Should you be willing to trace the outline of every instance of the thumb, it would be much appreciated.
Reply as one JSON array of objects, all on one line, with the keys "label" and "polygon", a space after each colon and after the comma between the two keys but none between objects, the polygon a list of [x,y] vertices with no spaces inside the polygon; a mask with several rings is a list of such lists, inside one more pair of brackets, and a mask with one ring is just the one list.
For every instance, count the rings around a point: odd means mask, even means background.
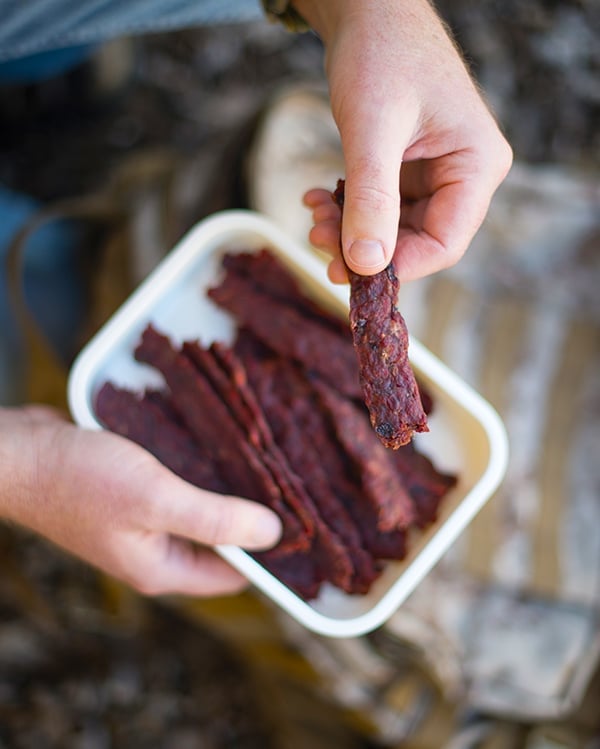
[{"label": "thumb", "polygon": [[172,477],[164,496],[155,499],[154,530],[170,533],[209,546],[222,544],[239,546],[248,549],[259,549],[270,548],[278,541],[282,529],[280,520],[274,512],[259,503],[233,496],[226,496],[199,489],[176,477]]},{"label": "thumb", "polygon": [[345,163],[346,177],[341,239],[343,255],[348,267],[359,274],[372,275],[382,270],[391,262],[396,246],[400,214],[400,169],[404,152],[408,144],[411,133],[401,130],[412,131],[406,117],[400,119],[391,112],[372,106],[365,110],[353,110],[352,117],[338,121]]}]

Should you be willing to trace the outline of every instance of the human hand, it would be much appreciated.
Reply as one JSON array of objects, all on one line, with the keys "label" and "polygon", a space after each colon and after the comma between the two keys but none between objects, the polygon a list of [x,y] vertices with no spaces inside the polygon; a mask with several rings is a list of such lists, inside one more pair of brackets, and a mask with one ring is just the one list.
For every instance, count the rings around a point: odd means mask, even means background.
[{"label": "human hand", "polygon": [[89,431],[75,427],[51,408],[38,406],[19,409],[0,408],[0,517],[27,527],[105,572],[147,595],[174,593],[208,596],[237,592],[246,586],[247,580],[207,547],[218,544],[232,544],[256,550],[270,547],[277,542],[281,528],[277,515],[259,504],[235,497],[225,497],[195,488],[166,469],[151,454],[127,439],[105,431]]},{"label": "human hand", "polygon": [[[383,0],[374,4],[355,0],[295,0],[294,6],[321,36],[326,50],[325,66],[329,83],[332,111],[339,129],[345,164],[345,199],[341,233],[343,256],[350,269],[369,276],[385,268],[392,258],[400,281],[412,280],[453,265],[462,256],[487,213],[491,197],[510,169],[513,155],[440,20],[426,0]],[[310,233],[310,242],[335,256],[328,269],[332,281],[348,281],[340,250],[340,212],[331,199],[331,188],[308,191],[304,202],[312,209],[314,225]]]}]

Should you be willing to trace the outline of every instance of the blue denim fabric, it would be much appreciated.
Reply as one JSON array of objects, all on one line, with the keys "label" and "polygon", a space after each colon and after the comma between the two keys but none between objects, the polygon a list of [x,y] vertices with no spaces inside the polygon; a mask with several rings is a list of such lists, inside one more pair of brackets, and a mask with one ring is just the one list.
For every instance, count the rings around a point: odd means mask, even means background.
[{"label": "blue denim fabric", "polygon": [[78,45],[99,43],[116,37],[166,31],[201,25],[229,22],[246,22],[263,17],[262,6],[258,0],[0,0],[0,61],[15,59],[45,51]]},{"label": "blue denim fabric", "polygon": [[[77,269],[77,252],[82,240],[79,226],[72,222],[57,221],[43,226],[31,236],[24,251],[23,264],[23,284],[29,308],[42,330],[66,362],[72,354],[75,343],[73,321],[81,319],[85,312],[85,294]],[[24,344],[21,332],[17,329],[12,309],[9,303],[7,279],[5,271],[6,253],[10,242],[17,231],[40,209],[40,205],[30,197],[7,190],[0,185],[0,404],[7,405],[23,402],[25,384],[22,373]]]},{"label": "blue denim fabric", "polygon": [[44,51],[34,54],[4,61],[0,60],[0,84],[23,84],[40,82],[58,76],[83,62],[96,49],[95,45],[80,45],[57,49]]}]

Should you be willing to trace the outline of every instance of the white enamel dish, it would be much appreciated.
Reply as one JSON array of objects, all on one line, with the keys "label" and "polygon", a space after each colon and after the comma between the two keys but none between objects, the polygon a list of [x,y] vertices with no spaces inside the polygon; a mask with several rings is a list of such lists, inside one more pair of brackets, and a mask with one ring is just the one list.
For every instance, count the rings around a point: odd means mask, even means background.
[{"label": "white enamel dish", "polygon": [[[411,338],[409,353],[414,370],[434,398],[435,408],[430,420],[430,433],[417,436],[417,446],[431,458],[438,469],[457,472],[460,482],[445,499],[439,520],[425,532],[411,536],[409,554],[404,561],[390,563],[366,596],[350,596],[330,586],[325,586],[317,600],[304,602],[239,547],[219,546],[216,551],[289,614],[311,630],[327,636],[346,637],[362,635],[382,625],[392,615],[458,537],[497,488],[504,475],[509,454],[505,429],[494,408],[417,341]],[[133,351],[145,326],[150,322],[176,342],[199,338],[205,345],[214,340],[230,341],[235,327],[230,317],[209,301],[204,292],[219,279],[221,257],[225,251],[270,249],[295,272],[308,293],[326,307],[348,313],[348,289],[328,282],[325,264],[310,249],[293,240],[265,217],[249,211],[223,211],[200,222],[183,238],[78,355],[70,374],[68,395],[71,412],[76,423],[87,428],[102,429],[92,409],[98,388],[106,381],[136,390],[161,383],[160,376],[148,367],[134,362]]]}]

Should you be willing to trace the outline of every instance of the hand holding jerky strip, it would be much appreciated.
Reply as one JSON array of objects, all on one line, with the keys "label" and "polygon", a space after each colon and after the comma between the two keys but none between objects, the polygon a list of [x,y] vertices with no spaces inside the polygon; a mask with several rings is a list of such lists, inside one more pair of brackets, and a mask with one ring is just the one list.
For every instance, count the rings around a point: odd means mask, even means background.
[{"label": "hand holding jerky strip", "polygon": [[[354,345],[359,361],[360,379],[373,428],[385,446],[395,450],[410,441],[414,432],[428,431],[426,414],[423,409],[417,384],[408,359],[408,334],[404,320],[396,306],[399,284],[391,263],[386,269],[372,276],[359,275],[348,268],[348,275],[350,283],[350,323]],[[340,179],[333,195],[334,200],[342,209],[344,198],[344,181]]]}]

